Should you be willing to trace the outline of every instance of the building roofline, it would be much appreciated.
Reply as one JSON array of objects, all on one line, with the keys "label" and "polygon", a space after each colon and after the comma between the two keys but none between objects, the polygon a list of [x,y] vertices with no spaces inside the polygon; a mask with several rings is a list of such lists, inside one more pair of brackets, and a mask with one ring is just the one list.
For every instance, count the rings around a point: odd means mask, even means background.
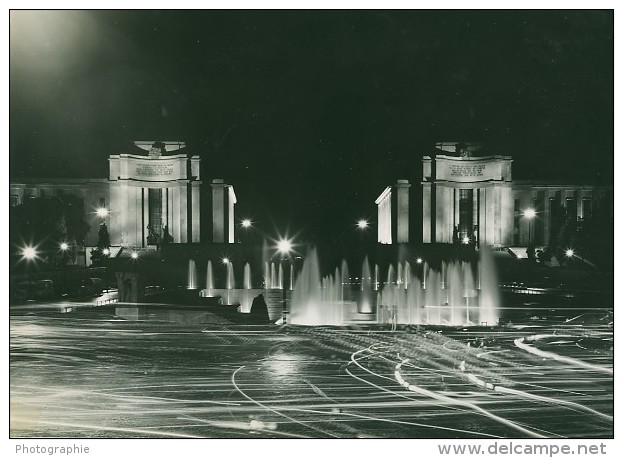
[{"label": "building roofline", "polygon": [[545,187],[595,187],[607,189],[613,189],[613,185],[608,185],[596,183],[586,182],[573,182],[558,180],[531,180],[514,179],[512,182],[513,186],[522,186]]},{"label": "building roofline", "polygon": [[110,180],[107,178],[18,178],[10,180],[10,185],[27,185],[31,184],[42,185],[51,184],[74,185],[78,185],[82,184],[95,182],[96,183],[108,183]]},{"label": "building roofline", "polygon": [[[498,155],[476,156],[471,156],[467,157],[450,155],[444,154],[436,154],[434,159],[445,159],[463,161],[471,161],[490,160],[495,159],[502,160],[513,161],[512,156],[504,155]],[[432,161],[432,156],[428,155],[423,156],[423,160],[428,161]]]},{"label": "building roofline", "polygon": [[376,203],[377,205],[390,193],[392,188],[391,186],[387,186],[384,190],[375,201],[375,205]]}]

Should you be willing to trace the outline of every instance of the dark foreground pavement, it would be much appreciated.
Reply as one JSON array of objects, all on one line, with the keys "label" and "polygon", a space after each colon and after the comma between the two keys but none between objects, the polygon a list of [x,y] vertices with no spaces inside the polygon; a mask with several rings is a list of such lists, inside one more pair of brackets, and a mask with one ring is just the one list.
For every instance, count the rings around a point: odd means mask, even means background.
[{"label": "dark foreground pavement", "polygon": [[177,308],[156,308],[133,315],[131,307],[123,311],[114,306],[64,308],[52,305],[44,308],[12,308],[10,322],[10,437],[389,437],[393,438],[492,437],[611,437],[613,433],[613,331],[604,311],[580,311],[572,322],[557,318],[519,324],[503,329],[400,329],[394,333],[377,328],[320,328],[231,325],[204,312]]}]

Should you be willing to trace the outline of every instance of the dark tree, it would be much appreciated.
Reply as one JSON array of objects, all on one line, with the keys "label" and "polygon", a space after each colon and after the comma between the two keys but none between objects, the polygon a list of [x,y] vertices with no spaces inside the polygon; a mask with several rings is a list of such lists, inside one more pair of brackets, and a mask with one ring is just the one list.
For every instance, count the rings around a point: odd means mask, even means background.
[{"label": "dark tree", "polygon": [[110,237],[105,223],[101,223],[98,233],[98,240],[97,247],[101,250],[106,249],[110,247]]},{"label": "dark tree", "polygon": [[12,250],[17,250],[21,247],[27,245],[36,246],[40,257],[50,262],[54,262],[59,257],[59,244],[64,242],[71,246],[84,243],[84,239],[89,227],[85,221],[85,217],[83,201],[75,196],[64,195],[53,197],[43,197],[28,199],[21,204],[10,209],[10,241]]},{"label": "dark tree", "polygon": [[96,249],[92,250],[91,254],[91,258],[92,264],[97,265],[109,257],[110,237],[105,223],[101,223],[98,233],[98,241]]}]

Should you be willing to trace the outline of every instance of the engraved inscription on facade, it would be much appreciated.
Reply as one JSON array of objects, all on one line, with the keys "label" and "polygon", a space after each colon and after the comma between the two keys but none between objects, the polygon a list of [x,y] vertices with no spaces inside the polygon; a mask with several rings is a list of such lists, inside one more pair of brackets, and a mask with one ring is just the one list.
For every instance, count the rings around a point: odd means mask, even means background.
[{"label": "engraved inscription on facade", "polygon": [[483,177],[485,172],[486,164],[448,164],[449,172],[449,176],[454,178],[463,177]]},{"label": "engraved inscription on facade", "polygon": [[137,164],[135,174],[137,177],[146,178],[161,178],[171,177],[174,173],[174,163],[163,163],[159,164],[147,163],[142,164]]}]

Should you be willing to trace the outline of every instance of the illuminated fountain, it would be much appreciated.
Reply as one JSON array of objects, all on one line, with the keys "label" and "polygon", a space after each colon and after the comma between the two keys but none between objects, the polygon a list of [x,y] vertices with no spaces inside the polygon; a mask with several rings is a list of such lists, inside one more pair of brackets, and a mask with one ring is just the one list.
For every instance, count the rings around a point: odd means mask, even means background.
[{"label": "illuminated fountain", "polygon": [[361,295],[359,305],[359,311],[363,313],[372,313],[374,309],[373,306],[373,283],[369,263],[366,255],[363,262],[361,272]]},{"label": "illuminated fountain", "polygon": [[252,288],[251,279],[251,269],[249,263],[246,263],[244,267],[244,279],[243,283],[244,289],[248,290]]},{"label": "illuminated fountain", "polygon": [[501,300],[499,291],[497,273],[491,252],[486,246],[481,252],[480,269],[478,277],[480,283],[479,286],[480,295],[479,299],[480,317],[480,322],[490,325],[497,323],[499,319],[499,305]]},{"label": "illuminated fountain", "polygon": [[187,283],[187,289],[194,289],[198,288],[197,279],[197,272],[195,262],[193,259],[190,259],[188,264]]},{"label": "illuminated fountain", "polygon": [[206,276],[206,288],[207,292],[206,296],[212,296],[212,292],[214,289],[214,281],[212,263],[211,261],[208,261],[207,265]]},{"label": "illuminated fountain", "polygon": [[320,274],[318,256],[316,250],[312,250],[305,260],[301,271],[296,279],[290,307],[290,314],[288,319],[291,324],[308,325],[341,325],[344,321],[344,306],[342,276],[338,267],[334,275],[330,275],[321,279]]},{"label": "illuminated fountain", "polygon": [[270,288],[273,289],[279,289],[277,273],[275,263],[271,263],[270,268],[270,280],[271,278],[270,284]]},{"label": "illuminated fountain", "polygon": [[[270,311],[270,318],[276,320],[282,316],[284,296],[289,312],[287,323],[301,325],[340,325],[356,322],[446,326],[495,325],[499,322],[498,304],[500,300],[496,275],[491,252],[483,246],[478,260],[469,262],[456,260],[440,262],[435,268],[420,259],[391,264],[381,267],[364,258],[361,268],[361,277],[351,277],[349,267],[345,260],[328,275],[321,276],[317,250],[311,250],[304,261],[301,269],[294,269],[293,263],[267,261],[263,263],[263,285],[253,288],[252,266],[247,262],[241,270],[237,288],[234,266],[230,260],[226,260],[224,268],[225,277],[215,286],[211,260],[207,263],[206,288],[199,293],[205,297],[219,297],[223,305],[237,305],[241,313],[249,313],[254,298],[263,294]],[[189,260],[188,288],[197,288],[195,262]]]},{"label": "illuminated fountain", "polygon": [[458,326],[483,325],[496,325],[499,318],[499,292],[491,253],[486,247],[480,251],[480,259],[476,262],[454,261],[442,262],[439,269],[433,269],[427,263],[417,264],[418,269],[414,269],[408,261],[387,266],[386,282],[378,283],[379,267],[375,266],[375,281],[372,281],[370,266],[366,257],[362,265],[360,287],[352,290],[347,264],[343,263],[333,274],[321,278],[319,270],[318,257],[315,250],[307,257],[295,285],[290,308],[289,323],[303,325],[339,325],[354,321],[364,321],[361,316],[369,316],[368,320],[387,324],[395,320],[396,324]]},{"label": "illuminated fountain", "polygon": [[[495,269],[490,251],[485,246],[480,252],[480,260],[474,264],[460,261],[442,262],[440,271],[431,268],[424,262],[420,276],[411,276],[409,263],[399,264],[394,275],[394,267],[390,265],[388,269],[387,281],[383,286],[377,300],[377,314],[379,322],[388,322],[395,313],[396,322],[402,324],[422,324],[455,326],[478,325],[496,325],[499,319],[498,305],[500,300]],[[479,287],[475,283],[474,270],[480,283]]]},{"label": "illuminated fountain", "polygon": [[[225,258],[215,262],[223,263],[224,276],[215,279],[212,260],[208,260],[207,264],[205,288],[199,292],[199,297],[215,298],[219,301],[211,301],[206,304],[238,307],[239,313],[246,314],[250,313],[254,298],[262,294],[269,300],[268,295],[273,298],[273,303],[269,303],[269,317],[275,321],[281,316],[282,305],[274,301],[275,295],[281,298],[281,291],[276,289],[272,291],[272,286],[278,286],[278,277],[276,264],[264,263],[264,285],[254,288],[253,282],[252,267],[247,261],[241,271],[242,277],[236,280],[236,272],[234,264],[230,259]],[[271,273],[271,266],[274,273],[274,281]],[[273,294],[268,294],[271,290]]]},{"label": "illuminated fountain", "polygon": [[226,289],[230,290],[235,289],[235,283],[234,270],[233,263],[231,262],[226,262],[227,273],[226,288]]}]

